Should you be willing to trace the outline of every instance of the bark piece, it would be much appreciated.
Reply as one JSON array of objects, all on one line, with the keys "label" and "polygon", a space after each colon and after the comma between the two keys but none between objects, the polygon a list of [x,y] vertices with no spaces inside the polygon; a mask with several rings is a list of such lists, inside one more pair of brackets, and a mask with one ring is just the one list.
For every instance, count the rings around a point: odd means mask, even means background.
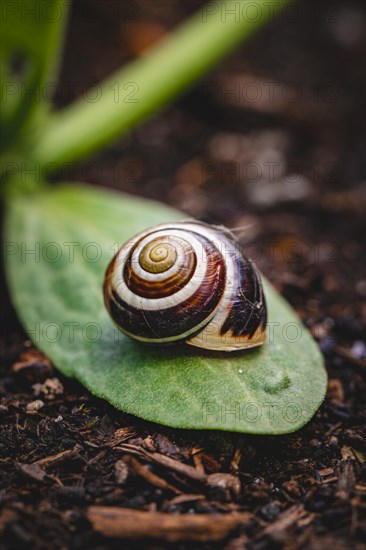
[{"label": "bark piece", "polygon": [[170,542],[193,541],[203,542],[224,540],[233,531],[253,517],[251,513],[193,515],[189,514],[175,515],[156,512],[148,512],[114,507],[92,506],[87,509],[87,517],[96,531],[108,537],[138,540],[146,538]]},{"label": "bark piece", "polygon": [[164,479],[150,471],[148,467],[143,465],[137,460],[131,456],[127,455],[124,460],[135,472],[138,475],[144,479],[149,483],[154,486],[160,488],[164,490],[169,490],[176,494],[181,494],[181,491],[169,483]]},{"label": "bark piece", "polygon": [[207,476],[205,473],[198,470],[194,467],[169,457],[156,452],[152,453],[149,453],[145,451],[144,455],[151,459],[154,462],[159,464],[164,467],[168,468],[193,480],[201,482],[206,482]]},{"label": "bark piece", "polygon": [[35,463],[31,464],[29,464],[17,462],[16,465],[19,471],[26,476],[31,478],[36,481],[41,482],[45,479],[46,475],[46,473],[41,467],[41,466]]},{"label": "bark piece", "polygon": [[34,465],[38,465],[39,467],[46,468],[53,465],[63,461],[63,460],[70,459],[77,457],[80,450],[81,450],[81,446],[77,443],[72,449],[68,449],[59,453],[40,459],[33,463]]}]

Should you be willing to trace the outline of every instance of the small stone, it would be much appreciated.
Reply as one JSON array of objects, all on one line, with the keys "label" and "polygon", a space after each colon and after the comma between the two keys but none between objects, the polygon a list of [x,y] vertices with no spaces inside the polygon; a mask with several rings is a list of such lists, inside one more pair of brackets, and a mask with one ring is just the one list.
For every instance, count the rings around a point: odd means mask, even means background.
[{"label": "small stone", "polygon": [[57,395],[62,395],[64,391],[63,385],[58,378],[49,378],[42,384],[37,383],[32,386],[34,393],[37,396],[43,394],[46,399],[50,400],[54,400]]},{"label": "small stone", "polygon": [[326,337],[320,341],[320,348],[322,352],[325,356],[327,356],[331,355],[334,349],[335,340],[330,337]]},{"label": "small stone", "polygon": [[129,472],[127,464],[122,460],[117,460],[114,466],[115,474],[115,480],[117,484],[122,485],[125,483],[128,477]]},{"label": "small stone", "polygon": [[214,473],[207,476],[207,488],[208,496],[213,499],[216,499],[223,502],[229,502],[233,499],[236,500],[240,496],[241,490],[241,484],[239,478],[231,474],[223,473]]},{"label": "small stone", "polygon": [[260,512],[261,516],[267,521],[272,522],[276,519],[279,514],[281,510],[277,503],[273,503],[275,502],[271,502],[261,507]]},{"label": "small stone", "polygon": [[366,347],[363,341],[355,341],[351,349],[351,354],[354,358],[359,359],[365,358],[366,354]]},{"label": "small stone", "polygon": [[40,409],[44,407],[44,405],[45,405],[43,401],[39,399],[38,399],[31,402],[26,405],[26,413],[29,414],[33,414],[37,413]]},{"label": "small stone", "polygon": [[150,435],[146,437],[143,442],[143,447],[147,449],[148,451],[155,452],[157,449],[156,445],[153,438]]}]

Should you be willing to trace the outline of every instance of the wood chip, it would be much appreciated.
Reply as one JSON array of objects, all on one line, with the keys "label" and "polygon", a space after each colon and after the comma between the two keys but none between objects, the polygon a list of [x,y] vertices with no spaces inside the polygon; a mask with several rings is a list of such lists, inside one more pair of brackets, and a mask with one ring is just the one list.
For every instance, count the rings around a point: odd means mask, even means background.
[{"label": "wood chip", "polygon": [[27,464],[18,462],[16,464],[19,471],[26,476],[32,478],[32,479],[37,481],[42,482],[46,476],[46,472],[41,468],[41,466],[35,463],[31,464]]},{"label": "wood chip", "polygon": [[113,435],[111,439],[109,439],[106,443],[107,446],[113,447],[122,443],[135,436],[137,432],[133,429],[128,427],[124,427],[116,430]]},{"label": "wood chip", "polygon": [[260,536],[266,535],[275,536],[284,531],[299,520],[303,518],[304,514],[304,506],[301,504],[297,504],[286,510],[286,511],[279,515],[276,521],[266,527],[260,534]]},{"label": "wood chip", "polygon": [[63,460],[77,457],[78,454],[81,449],[80,445],[76,444],[72,449],[69,449],[53,455],[40,459],[33,463],[34,464],[44,468],[46,468],[55,464],[63,461]]},{"label": "wood chip", "polygon": [[92,506],[87,509],[87,517],[96,531],[108,537],[138,540],[149,538],[148,539],[162,540],[173,543],[187,541],[207,542],[223,540],[242,524],[248,522],[253,516],[249,513],[193,515],[189,514],[176,515],[157,512],[148,512],[114,507]]},{"label": "wood chip", "polygon": [[241,485],[240,481],[238,477],[228,473],[215,473],[207,476],[207,492],[209,497],[220,501],[227,502],[234,501],[238,499],[241,493]]},{"label": "wood chip", "polygon": [[129,473],[128,467],[126,461],[120,460],[119,460],[115,462],[114,468],[115,480],[117,484],[122,485],[126,483]]},{"label": "wood chip", "polygon": [[240,464],[242,457],[242,451],[243,441],[240,441],[240,442],[235,450],[230,466],[233,473],[238,474],[240,468]]},{"label": "wood chip", "polygon": [[190,502],[194,502],[202,500],[205,500],[205,496],[201,494],[182,494],[180,495],[175,497],[165,503],[165,508],[169,507],[173,505],[177,505],[184,504]]},{"label": "wood chip", "polygon": [[343,498],[341,499],[347,500],[350,494],[354,488],[356,481],[356,479],[354,467],[354,463],[351,461],[347,461],[342,463],[340,467],[338,482],[338,489],[337,493],[338,497]]},{"label": "wood chip", "polygon": [[334,474],[334,472],[333,468],[328,467],[318,471],[317,473],[318,473],[320,477],[326,477],[326,476]]},{"label": "wood chip", "polygon": [[123,451],[127,453],[135,455],[140,457],[144,457],[143,449],[142,449],[138,446],[126,443],[124,443],[113,448],[116,450]]},{"label": "wood chip", "polygon": [[131,456],[127,455],[124,459],[127,464],[135,471],[135,473],[144,479],[149,483],[154,486],[165,490],[169,490],[177,494],[181,494],[182,492],[162,478],[150,471],[148,467],[143,465],[137,460]]},{"label": "wood chip", "polygon": [[186,464],[178,461],[170,457],[163,455],[159,453],[150,453],[144,450],[144,454],[153,461],[163,466],[187,477],[193,480],[201,482],[206,482],[207,477],[205,473],[198,470],[192,466]]},{"label": "wood chip", "polygon": [[196,469],[203,474],[205,474],[205,470],[202,461],[201,452],[202,454],[203,449],[199,448],[192,448],[191,453],[195,466]]}]

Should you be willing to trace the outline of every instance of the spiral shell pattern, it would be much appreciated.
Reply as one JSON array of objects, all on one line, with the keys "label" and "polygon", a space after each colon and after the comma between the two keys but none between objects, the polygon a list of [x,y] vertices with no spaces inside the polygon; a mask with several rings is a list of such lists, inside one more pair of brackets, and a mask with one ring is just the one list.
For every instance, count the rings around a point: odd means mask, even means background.
[{"label": "spiral shell pattern", "polygon": [[160,343],[182,341],[202,348],[228,351],[261,345],[265,341],[266,309],[260,277],[255,267],[241,252],[234,236],[227,229],[192,221],[157,226],[140,234],[122,246],[108,266],[104,283],[104,298],[106,306],[118,328],[128,335],[143,342]]}]

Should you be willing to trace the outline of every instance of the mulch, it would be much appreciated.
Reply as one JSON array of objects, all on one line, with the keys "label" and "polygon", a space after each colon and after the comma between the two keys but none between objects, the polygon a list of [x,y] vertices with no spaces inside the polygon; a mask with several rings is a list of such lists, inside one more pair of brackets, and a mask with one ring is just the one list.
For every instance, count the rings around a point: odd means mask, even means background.
[{"label": "mulch", "polygon": [[[298,433],[277,437],[257,437],[234,434],[179,431],[154,425],[123,414],[89,394],[76,382],[64,378],[52,368],[47,358],[33,348],[27,340],[18,359],[1,377],[3,429],[1,442],[2,502],[3,508],[0,525],[5,546],[9,548],[50,548],[93,548],[118,547],[118,539],[128,540],[132,547],[160,548],[162,544],[179,544],[178,548],[209,547],[220,542],[226,549],[247,547],[253,549],[290,547],[315,548],[331,545],[335,548],[362,548],[366,529],[365,513],[366,499],[365,455],[366,449],[365,365],[343,357],[334,349],[328,356],[330,381],[327,399],[313,420]],[[11,353],[19,354],[16,346]]]},{"label": "mulch", "polygon": [[[209,75],[219,91],[221,81],[233,84],[250,73],[257,83],[263,77],[299,83],[311,90],[314,82],[330,82],[342,85],[336,103],[300,101],[267,106],[232,104],[221,93],[203,96],[201,84],[179,102],[95,159],[92,182],[167,201],[206,221],[245,228],[241,241],[263,272],[294,307],[319,344],[329,376],[327,397],[316,415],[301,431],[283,436],[252,436],[230,433],[175,430],[126,415],[88,393],[80,384],[62,376],[24,334],[7,293],[1,305],[0,388],[2,424],[0,444],[1,488],[0,531],[4,548],[13,549],[199,548],[250,549],[364,549],[366,536],[366,351],[364,339],[366,319],[366,279],[363,252],[364,233],[363,152],[363,73],[360,62],[365,53],[354,31],[354,42],[345,41],[341,25],[359,20],[351,17],[364,12],[361,2],[333,2],[341,15],[335,22],[323,13],[318,26],[313,24],[310,7],[296,27],[278,21]],[[132,25],[128,33],[121,21],[112,17],[107,5],[98,8],[98,18],[80,16],[80,3],[74,8],[58,100],[60,105],[65,102],[66,83],[77,77],[79,83],[89,82],[138,51],[138,28]],[[246,182],[241,168],[252,162],[262,165],[273,156],[285,167],[296,165],[302,173],[294,195],[281,185],[281,176],[253,187]],[[141,1],[139,9],[150,20],[159,21],[159,34],[197,5],[171,1],[169,10]],[[79,46],[89,40],[94,63],[86,64]],[[90,170],[77,166],[72,179],[90,180]],[[100,45],[111,54],[105,67]]]}]

